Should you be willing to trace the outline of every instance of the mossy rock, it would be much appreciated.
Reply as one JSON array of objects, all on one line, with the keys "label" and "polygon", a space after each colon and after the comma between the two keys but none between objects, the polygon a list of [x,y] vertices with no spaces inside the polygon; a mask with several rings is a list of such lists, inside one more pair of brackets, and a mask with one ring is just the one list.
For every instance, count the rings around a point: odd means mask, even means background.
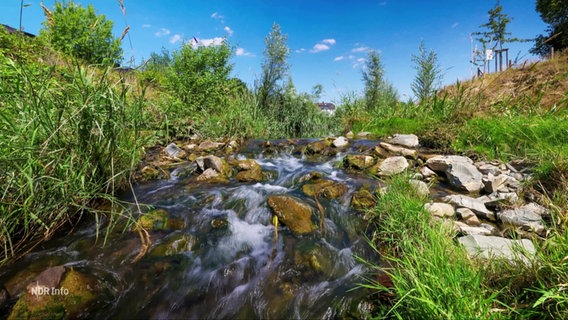
[{"label": "mossy rock", "polygon": [[323,177],[322,173],[317,171],[311,171],[311,172],[306,174],[299,178],[297,182],[300,183],[309,182],[307,181],[315,180],[319,179]]},{"label": "mossy rock", "polygon": [[259,167],[258,169],[247,170],[241,171],[235,176],[235,179],[241,182],[261,182],[266,180],[266,176]]},{"label": "mossy rock", "polygon": [[309,196],[320,195],[328,199],[333,199],[337,198],[341,196],[347,192],[347,186],[342,183],[337,183],[331,180],[319,179],[314,182],[315,183],[306,184],[302,187],[302,191]]},{"label": "mossy rock", "polygon": [[320,140],[308,144],[305,149],[306,153],[311,154],[321,153],[325,148],[330,146],[331,142],[327,140]]},{"label": "mossy rock", "polygon": [[181,254],[195,250],[198,245],[198,241],[196,237],[191,235],[184,234],[172,237],[166,242],[159,245],[154,248],[150,254],[152,256],[169,256]]},{"label": "mossy rock", "polygon": [[20,297],[12,309],[8,319],[57,319],[74,318],[89,310],[97,299],[100,290],[95,279],[72,269],[67,271],[59,286],[53,288],[43,287],[43,294],[38,294],[29,290]]},{"label": "mossy rock", "polygon": [[136,224],[134,225],[133,230],[136,231],[140,227],[147,230],[158,230],[179,229],[183,229],[183,222],[178,219],[171,219],[170,214],[166,211],[162,209],[156,209],[143,214],[139,217]]},{"label": "mossy rock", "polygon": [[352,168],[358,170],[362,170],[371,167],[374,163],[375,161],[373,157],[366,155],[347,155],[344,159],[344,167],[348,168]]},{"label": "mossy rock", "polygon": [[377,202],[376,198],[369,190],[365,189],[361,189],[353,194],[351,205],[355,208],[358,209],[362,209],[371,208],[375,206]]},{"label": "mossy rock", "polygon": [[294,234],[298,235],[309,234],[317,229],[311,220],[313,211],[309,205],[294,197],[282,195],[273,195],[268,197],[267,201],[268,205],[279,219],[281,223],[287,226]]}]

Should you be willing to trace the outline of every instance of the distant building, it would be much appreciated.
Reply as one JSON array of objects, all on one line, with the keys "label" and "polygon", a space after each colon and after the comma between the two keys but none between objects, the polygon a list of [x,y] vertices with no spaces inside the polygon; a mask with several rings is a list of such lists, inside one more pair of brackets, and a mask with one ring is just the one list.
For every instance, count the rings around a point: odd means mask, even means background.
[{"label": "distant building", "polygon": [[[0,26],[4,27],[8,33],[12,34],[20,32],[18,29],[14,28],[4,24],[0,24]],[[26,36],[33,38],[37,36],[36,35],[23,31],[21,32]]]},{"label": "distant building", "polygon": [[336,108],[334,104],[333,103],[323,102],[318,102],[320,103],[316,103],[316,104],[320,109],[321,110],[330,114],[332,114],[335,112]]}]

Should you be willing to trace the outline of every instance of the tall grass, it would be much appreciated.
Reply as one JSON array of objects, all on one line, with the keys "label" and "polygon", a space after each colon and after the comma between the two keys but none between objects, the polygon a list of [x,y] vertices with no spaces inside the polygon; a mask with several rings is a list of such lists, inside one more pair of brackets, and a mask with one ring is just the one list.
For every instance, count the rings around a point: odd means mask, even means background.
[{"label": "tall grass", "polygon": [[1,93],[0,110],[0,209],[1,218],[0,229],[1,262],[28,249],[43,239],[49,238],[63,224],[77,220],[77,215],[88,211],[98,213],[92,202],[98,198],[112,198],[115,191],[126,182],[139,156],[140,145],[139,132],[144,103],[142,99],[129,96],[127,86],[119,80],[114,83],[109,80],[109,70],[92,69],[80,66],[44,66],[32,64],[22,65],[0,54]]},{"label": "tall grass", "polygon": [[492,319],[505,318],[499,313],[491,312],[492,308],[500,306],[495,294],[486,290],[483,285],[483,274],[467,256],[463,249],[453,242],[451,228],[441,222],[432,220],[430,216],[423,208],[426,199],[417,195],[408,182],[408,177],[395,177],[387,182],[388,186],[387,192],[379,198],[378,204],[372,212],[372,221],[377,224],[372,243],[375,249],[392,268],[384,270],[377,266],[377,272],[385,271],[392,280],[394,287],[389,289],[376,281],[366,282],[363,286],[381,291],[388,291],[396,297],[396,303],[379,311],[379,317],[406,319]]}]

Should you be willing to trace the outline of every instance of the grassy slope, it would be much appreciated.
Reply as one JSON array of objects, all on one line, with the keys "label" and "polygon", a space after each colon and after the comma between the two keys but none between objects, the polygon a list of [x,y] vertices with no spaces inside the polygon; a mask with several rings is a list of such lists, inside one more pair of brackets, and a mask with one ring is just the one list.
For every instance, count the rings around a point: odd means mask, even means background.
[{"label": "grassy slope", "polygon": [[[374,211],[379,235],[377,245],[384,245],[383,255],[395,268],[388,271],[394,283],[394,289],[385,288],[373,281],[370,286],[395,293],[398,298],[392,309],[381,310],[380,317],[448,319],[491,318],[516,318],[523,319],[566,318],[568,305],[566,286],[568,280],[568,137],[568,55],[562,55],[551,61],[545,61],[444,88],[438,97],[420,106],[395,106],[389,111],[382,111],[381,117],[355,122],[353,128],[372,131],[381,136],[397,133],[416,133],[422,137],[423,143],[451,152],[474,154],[479,158],[524,159],[533,163],[536,178],[533,184],[525,186],[525,190],[541,192],[540,202],[552,209],[553,219],[549,238],[536,241],[539,263],[532,267],[504,264],[477,264],[467,260],[450,239],[440,235],[445,233],[443,227],[431,223],[422,211],[421,205],[424,201],[413,196],[409,187],[399,180],[390,181],[393,192],[384,195]],[[438,300],[437,296],[445,297],[443,302]]]}]

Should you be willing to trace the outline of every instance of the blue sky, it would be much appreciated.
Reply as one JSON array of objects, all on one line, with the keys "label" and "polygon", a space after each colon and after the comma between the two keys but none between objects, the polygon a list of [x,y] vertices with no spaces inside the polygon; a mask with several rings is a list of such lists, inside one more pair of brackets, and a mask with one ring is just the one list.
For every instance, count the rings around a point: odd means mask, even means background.
[{"label": "blue sky", "polygon": [[[118,0],[76,1],[82,5],[93,4],[96,10],[114,22],[114,33],[119,37],[126,25],[130,26],[129,38],[124,38],[125,65],[133,58],[137,65],[162,48],[175,50],[195,36],[204,45],[216,43],[224,37],[235,47],[233,75],[242,79],[251,87],[260,75],[265,38],[275,21],[289,38],[287,44],[291,51],[289,59],[293,81],[299,91],[310,92],[313,85],[320,84],[325,88],[322,100],[338,102],[342,95],[362,92],[361,70],[370,49],[380,51],[388,81],[394,85],[403,101],[412,96],[410,85],[416,73],[410,56],[417,53],[420,41],[424,40],[427,49],[437,52],[444,74],[443,84],[471,78],[471,51],[470,33],[480,31],[479,25],[487,22],[488,12],[496,3],[492,0],[362,0],[355,1],[291,0],[282,1],[266,0],[231,1],[227,0],[175,1],[124,0],[126,16],[120,11]],[[546,27],[535,10],[535,0],[502,0],[503,11],[513,18],[508,28],[514,38],[532,38],[545,32]],[[30,5],[23,10],[23,27],[27,32],[38,33],[44,17],[38,0],[25,0]],[[20,0],[1,0],[0,5],[0,22],[18,28]],[[509,43],[509,59],[536,60],[528,52],[533,43]],[[45,7],[53,8],[54,0],[44,0]]]}]

